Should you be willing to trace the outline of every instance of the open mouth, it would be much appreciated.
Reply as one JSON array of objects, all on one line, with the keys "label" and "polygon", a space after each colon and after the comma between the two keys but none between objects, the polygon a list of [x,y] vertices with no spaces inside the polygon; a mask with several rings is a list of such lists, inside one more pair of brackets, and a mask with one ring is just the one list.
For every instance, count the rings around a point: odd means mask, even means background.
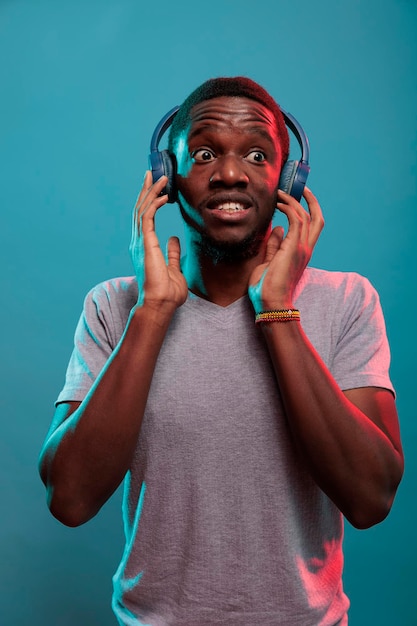
[{"label": "open mouth", "polygon": [[211,207],[209,208],[212,210],[225,211],[223,212],[233,213],[247,210],[248,207],[238,202],[224,202]]},{"label": "open mouth", "polygon": [[207,208],[212,211],[226,215],[232,215],[246,212],[252,205],[252,203],[246,195],[242,194],[238,194],[218,194],[207,203]]}]

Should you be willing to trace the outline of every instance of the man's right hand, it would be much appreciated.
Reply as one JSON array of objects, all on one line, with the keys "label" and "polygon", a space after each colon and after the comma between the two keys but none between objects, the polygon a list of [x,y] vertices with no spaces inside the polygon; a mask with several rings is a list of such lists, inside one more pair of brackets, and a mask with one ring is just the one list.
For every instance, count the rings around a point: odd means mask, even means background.
[{"label": "man's right hand", "polygon": [[40,460],[41,476],[48,490],[48,504],[53,514],[62,522],[70,526],[80,525],[95,515],[121,482],[130,467],[140,433],[141,424],[157,359],[173,313],[186,299],[188,291],[186,281],[180,269],[180,246],[177,238],[171,238],[168,245],[168,263],[164,258],[155,232],[154,217],[159,207],[166,203],[167,197],[159,195],[168,181],[165,176],[152,185],[151,173],[147,172],[134,212],[130,251],[138,283],[139,293],[138,303],[131,312],[123,334],[82,403],[66,403],[58,406],[53,423],[45,441]]},{"label": "man's right hand", "polygon": [[180,269],[180,243],[178,237],[171,237],[168,242],[167,251],[168,261],[166,261],[160,247],[156,233],[154,220],[157,210],[167,202],[167,195],[160,195],[167,183],[167,177],[163,176],[153,184],[151,171],[146,171],[144,182],[133,212],[132,236],[129,250],[133,264],[138,284],[138,305],[152,308],[160,313],[165,310],[171,312],[184,303],[187,297],[188,289],[186,281]]}]

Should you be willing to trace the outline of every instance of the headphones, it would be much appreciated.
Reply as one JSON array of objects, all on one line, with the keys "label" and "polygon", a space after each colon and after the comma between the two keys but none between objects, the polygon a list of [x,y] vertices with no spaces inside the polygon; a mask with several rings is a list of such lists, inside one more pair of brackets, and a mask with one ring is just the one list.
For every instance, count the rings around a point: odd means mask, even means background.
[{"label": "headphones", "polygon": [[[309,162],[309,144],[308,139],[302,127],[292,115],[281,109],[285,123],[295,136],[301,149],[302,155],[300,161],[292,160],[285,163],[281,172],[278,188],[294,197],[297,201],[301,200],[303,192],[310,169]],[[168,150],[158,150],[160,140],[173,121],[179,109],[179,105],[172,109],[160,120],[153,133],[150,145],[149,165],[154,183],[164,174],[169,178],[164,193],[168,194],[168,203],[174,203],[177,199],[177,192],[175,182],[175,166],[172,158]]]}]

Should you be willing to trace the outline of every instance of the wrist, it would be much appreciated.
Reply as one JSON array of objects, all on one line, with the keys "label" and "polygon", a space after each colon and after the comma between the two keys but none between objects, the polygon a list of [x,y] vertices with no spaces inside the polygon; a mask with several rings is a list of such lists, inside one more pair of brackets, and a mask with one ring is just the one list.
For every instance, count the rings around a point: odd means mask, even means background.
[{"label": "wrist", "polygon": [[263,311],[284,310],[294,309],[295,307],[294,303],[293,303],[292,299],[288,299],[276,300],[272,301],[266,301],[262,303],[262,308],[259,312]]},{"label": "wrist", "polygon": [[273,299],[263,299],[256,302],[252,302],[255,314],[258,314],[267,311],[295,309],[292,299],[288,298],[275,298]]},{"label": "wrist", "polygon": [[159,328],[168,326],[177,308],[173,303],[164,303],[148,302],[146,302],[136,304],[132,309],[131,314],[132,319],[140,319],[141,323],[146,325],[148,328],[155,327]]}]

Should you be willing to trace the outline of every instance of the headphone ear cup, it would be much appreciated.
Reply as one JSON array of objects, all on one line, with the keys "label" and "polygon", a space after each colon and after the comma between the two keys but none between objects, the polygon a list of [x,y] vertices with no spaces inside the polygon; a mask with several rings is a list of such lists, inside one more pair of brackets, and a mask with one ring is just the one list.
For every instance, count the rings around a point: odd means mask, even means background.
[{"label": "headphone ear cup", "polygon": [[155,183],[160,177],[164,175],[168,177],[168,181],[166,186],[161,195],[168,194],[168,202],[172,203],[176,202],[177,194],[175,183],[175,168],[172,157],[167,150],[159,151],[156,150],[151,152],[149,156],[149,164],[152,174],[152,182]]},{"label": "headphone ear cup", "polygon": [[298,161],[287,161],[283,167],[281,173],[278,186],[279,189],[291,195],[293,185],[297,172],[298,165]]},{"label": "headphone ear cup", "polygon": [[175,166],[172,158],[170,154],[167,150],[160,151],[160,153],[163,164],[164,174],[168,177],[168,181],[164,191],[168,196],[168,203],[172,203],[176,202],[177,198],[177,193],[175,181]]},{"label": "headphone ear cup", "polygon": [[301,201],[303,194],[306,182],[310,169],[308,163],[301,160],[302,161],[287,161],[282,170],[279,183],[278,188],[289,194],[299,202]]}]

